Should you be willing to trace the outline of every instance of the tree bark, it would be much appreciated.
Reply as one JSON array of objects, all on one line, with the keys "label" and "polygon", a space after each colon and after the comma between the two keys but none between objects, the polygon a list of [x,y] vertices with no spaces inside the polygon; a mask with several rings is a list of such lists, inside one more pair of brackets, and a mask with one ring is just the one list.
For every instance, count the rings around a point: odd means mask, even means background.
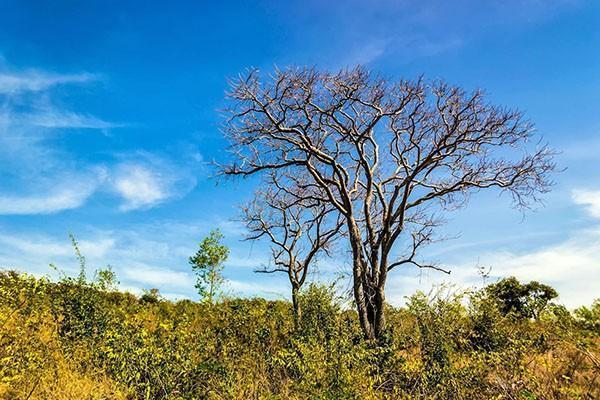
[{"label": "tree bark", "polygon": [[382,336],[385,331],[386,327],[385,312],[384,313],[385,301],[385,296],[384,285],[380,284],[376,291],[375,299],[375,306],[374,321],[373,320],[375,336],[378,341]]},{"label": "tree bark", "polygon": [[297,285],[293,285],[292,288],[292,298],[294,317],[294,327],[297,332],[300,328],[302,316],[302,312],[301,305],[299,301],[299,286]]},{"label": "tree bark", "polygon": [[375,339],[375,334],[372,323],[373,320],[369,314],[369,303],[365,292],[363,274],[364,276],[364,266],[360,260],[355,258],[353,269],[354,280],[353,290],[359,318],[359,321],[365,337],[367,340]]},{"label": "tree bark", "polygon": [[380,282],[374,282],[368,277],[364,275],[364,267],[359,267],[360,261],[355,260],[355,273],[354,296],[359,316],[359,320],[366,340],[379,340],[386,329],[384,306],[385,306],[385,300],[384,285]]},{"label": "tree bark", "polygon": [[[358,312],[361,327],[367,340],[379,340],[385,330],[385,293],[384,289],[387,275],[387,255],[382,253],[382,259],[375,265],[369,265],[367,260],[363,256],[361,238],[357,225],[351,221],[349,224],[350,237],[353,259],[354,296]],[[368,273],[368,271],[378,271],[378,273]]]}]

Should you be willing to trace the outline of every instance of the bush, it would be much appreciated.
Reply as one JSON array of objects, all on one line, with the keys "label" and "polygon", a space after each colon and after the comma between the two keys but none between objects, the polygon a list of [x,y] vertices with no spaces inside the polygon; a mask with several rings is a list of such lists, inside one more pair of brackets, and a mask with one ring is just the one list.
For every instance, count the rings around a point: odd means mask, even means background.
[{"label": "bush", "polygon": [[504,314],[500,304],[485,290],[470,294],[443,290],[430,295],[418,293],[410,298],[406,307],[388,309],[388,331],[382,342],[364,342],[355,311],[342,307],[333,287],[309,285],[300,297],[304,311],[301,329],[295,330],[291,303],[259,299],[228,299],[218,302],[168,301],[155,296],[139,298],[95,285],[66,278],[56,283],[22,274],[0,271],[0,399],[247,399],[474,399],[507,398],[538,399],[600,398],[598,375],[598,302],[571,314],[563,307],[549,304],[534,318],[517,318],[511,313]]}]

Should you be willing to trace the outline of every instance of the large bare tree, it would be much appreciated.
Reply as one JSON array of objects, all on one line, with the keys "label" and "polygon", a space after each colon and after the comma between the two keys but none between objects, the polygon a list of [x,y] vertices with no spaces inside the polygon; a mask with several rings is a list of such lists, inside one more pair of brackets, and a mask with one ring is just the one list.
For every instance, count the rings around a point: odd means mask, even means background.
[{"label": "large bare tree", "polygon": [[[388,81],[360,67],[333,74],[305,68],[293,68],[277,71],[263,83],[254,69],[231,83],[229,118],[225,128],[235,160],[223,169],[226,174],[247,176],[266,171],[284,171],[288,187],[311,191],[311,198],[330,204],[343,216],[352,255],[353,291],[361,326],[367,338],[378,338],[385,329],[384,305],[386,280],[391,269],[412,263],[418,267],[436,267],[418,261],[418,249],[431,240],[433,229],[437,224],[434,216],[447,209],[463,206],[469,194],[482,189],[497,188],[510,194],[516,206],[526,207],[539,200],[539,195],[550,189],[550,173],[555,169],[552,151],[535,137],[532,124],[518,111],[489,104],[480,90],[470,93],[440,81],[408,80]],[[412,242],[407,253],[401,253],[398,244]]]},{"label": "large bare tree", "polygon": [[269,239],[271,246],[273,264],[260,268],[255,272],[266,273],[287,273],[291,287],[295,326],[297,330],[301,324],[302,313],[299,297],[300,290],[306,279],[308,272],[322,252],[329,256],[333,244],[343,225],[343,221],[333,207],[327,203],[313,200],[307,193],[298,188],[291,189],[280,185],[280,181],[289,182],[280,174],[269,174],[269,179],[266,185],[257,191],[253,200],[242,208],[242,219],[248,230],[247,240]]}]

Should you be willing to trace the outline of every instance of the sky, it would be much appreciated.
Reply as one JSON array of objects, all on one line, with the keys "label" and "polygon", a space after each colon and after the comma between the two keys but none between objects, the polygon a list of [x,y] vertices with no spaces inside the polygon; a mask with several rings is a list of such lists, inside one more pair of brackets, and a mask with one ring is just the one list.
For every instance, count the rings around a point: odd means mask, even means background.
[{"label": "sky", "polygon": [[[76,275],[78,266],[68,235],[74,234],[88,263],[88,273],[111,264],[123,289],[139,294],[142,289],[158,288],[167,299],[197,298],[188,258],[211,229],[220,228],[232,252],[225,269],[227,294],[287,299],[289,291],[285,276],[257,274],[253,270],[270,262],[266,244],[243,242],[244,228],[237,220],[240,205],[251,197],[256,181],[217,181],[210,162],[227,158],[221,127],[227,80],[253,66],[264,72],[291,65],[307,65],[333,71],[361,64],[392,79],[415,78],[442,79],[470,90],[483,88],[493,103],[523,110],[549,144],[560,153],[553,191],[544,196],[544,205],[524,213],[511,208],[509,199],[494,192],[475,194],[468,207],[448,215],[441,233],[455,238],[423,251],[423,258],[439,262],[453,272],[449,275],[409,267],[392,271],[386,293],[391,304],[399,305],[416,290],[427,291],[443,282],[467,289],[508,276],[551,284],[561,293],[559,301],[571,308],[590,304],[600,293],[600,2],[589,0],[415,1],[176,1],[165,3],[142,1],[0,1],[0,267],[55,277],[50,262],[67,274]],[[347,283],[350,271],[347,254],[319,261],[310,279]],[[477,273],[478,266],[490,272],[488,278]]]}]

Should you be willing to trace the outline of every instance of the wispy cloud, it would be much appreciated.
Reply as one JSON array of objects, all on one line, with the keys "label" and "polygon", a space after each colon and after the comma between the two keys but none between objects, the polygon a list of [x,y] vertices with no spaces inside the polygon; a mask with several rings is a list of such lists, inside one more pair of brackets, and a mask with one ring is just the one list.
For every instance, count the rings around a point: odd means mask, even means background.
[{"label": "wispy cloud", "polygon": [[579,137],[579,140],[575,141],[566,139],[568,143],[563,143],[561,147],[562,152],[561,157],[571,164],[575,162],[587,163],[588,162],[597,162],[600,158],[600,132],[596,129],[592,129]]},{"label": "wispy cloud", "polygon": [[[45,236],[35,235],[30,235],[23,237],[17,235],[0,233],[0,245],[4,246],[3,249],[11,248],[16,251],[21,252],[31,257],[42,258],[51,257],[73,257],[74,251],[71,243],[66,237],[62,240],[58,240]],[[95,238],[95,240],[83,240],[79,241],[79,246],[82,252],[88,257],[93,259],[98,258],[105,257],[109,251],[115,244],[114,238],[106,237],[108,238]]]},{"label": "wispy cloud", "polygon": [[29,190],[29,193],[20,193],[16,191],[0,192],[0,215],[18,215],[49,214],[80,207],[100,186],[106,178],[106,171],[101,168],[93,168],[85,172],[80,172],[73,174],[62,174],[49,181],[45,180],[39,180],[34,188]]},{"label": "wispy cloud", "polygon": [[28,70],[19,72],[0,71],[0,94],[8,94],[12,95],[24,92],[38,92],[46,90],[54,86],[68,84],[78,84],[85,83],[99,79],[98,75],[89,73],[69,74],[57,74],[34,70]]},{"label": "wispy cloud", "polygon": [[[509,251],[470,251],[449,267],[453,274],[447,275],[430,270],[402,269],[391,272],[387,287],[387,299],[394,305],[404,304],[404,297],[420,289],[428,292],[434,284],[449,283],[464,288],[480,287],[483,282],[475,267],[479,264],[493,269],[487,283],[503,277],[514,276],[524,281],[537,280],[551,285],[559,291],[561,302],[570,308],[589,303],[599,294],[600,268],[596,262],[600,257],[600,226],[573,230],[567,239],[555,239],[527,250]],[[186,259],[196,251],[197,241],[219,222],[201,221],[182,223],[166,221],[123,227],[116,231],[94,230],[76,234],[92,271],[94,267],[110,264],[114,266],[124,288],[159,288],[161,292],[172,293],[172,298],[195,297],[194,278]],[[36,234],[10,234],[0,232],[0,266],[21,268],[40,273],[48,273],[47,264],[53,262],[66,271],[77,271],[77,264],[68,239]],[[248,244],[238,242],[239,237],[229,236],[232,254],[225,271],[233,276],[227,283],[228,290],[234,294],[276,297],[288,296],[287,282],[284,275],[253,275],[250,270],[268,260],[268,250],[264,248],[250,250]],[[347,255],[341,255],[337,260],[324,260],[318,266],[327,273],[320,278],[330,279],[335,272],[350,272]],[[528,239],[520,236],[521,241]]]},{"label": "wispy cloud", "polygon": [[599,296],[600,286],[600,268],[597,262],[600,257],[600,230],[580,231],[566,241],[542,248],[535,251],[523,254],[498,254],[495,258],[489,257],[496,269],[493,273],[498,276],[515,276],[520,279],[541,281],[552,285],[558,289],[562,302],[569,306],[575,306],[590,303]]},{"label": "wispy cloud", "polygon": [[112,190],[122,198],[123,202],[119,208],[123,211],[129,211],[139,209],[146,209],[156,206],[169,200],[178,198],[188,193],[196,184],[193,168],[185,164],[185,161],[175,163],[167,158],[141,151],[128,154],[124,154],[120,156],[124,160],[115,166],[110,181],[112,185]]},{"label": "wispy cloud", "polygon": [[[79,242],[80,248],[87,260],[89,278],[95,269],[108,265],[112,266],[123,289],[139,294],[142,288],[150,288],[155,287],[172,298],[196,297],[195,278],[189,265],[188,259],[197,249],[197,242],[211,230],[219,222],[202,220],[181,222],[167,220],[122,226],[117,230],[107,230],[90,227],[80,227],[72,232]],[[28,230],[16,232],[7,230],[0,225],[0,268],[13,268],[41,275],[54,274],[48,266],[52,262],[59,270],[71,275],[76,274],[79,267],[72,247],[66,232],[59,235]],[[227,263],[225,274],[232,274],[233,283],[227,285],[227,290],[246,295],[268,294],[279,291],[287,294],[286,276],[269,276],[255,275],[250,268],[244,271]],[[226,242],[232,249],[232,262],[239,268],[237,257],[241,254],[249,254],[248,244],[239,242],[238,237],[226,235]],[[251,263],[250,267],[255,267],[257,263]]]},{"label": "wispy cloud", "polygon": [[573,200],[576,204],[584,206],[586,210],[592,217],[596,218],[600,218],[600,190],[586,190],[580,189],[572,191],[572,196]]},{"label": "wispy cloud", "polygon": [[170,287],[178,287],[180,288],[193,286],[194,278],[190,273],[162,267],[154,267],[146,265],[138,265],[136,266],[130,266],[123,270],[123,276],[128,279],[141,284],[154,287],[167,285]]},{"label": "wispy cloud", "polygon": [[[600,298],[600,254],[600,227],[596,219],[589,219],[583,226],[579,223],[569,231],[534,231],[497,238],[442,246],[434,253],[428,252],[428,257],[442,255],[447,259],[450,254],[455,261],[443,265],[452,271],[449,275],[434,270],[409,267],[391,271],[386,289],[386,298],[391,304],[402,305],[417,289],[427,292],[437,285],[454,285],[457,290],[463,290],[477,288],[503,278],[513,276],[523,281],[536,280],[555,287],[560,295],[558,301],[570,308],[591,304],[593,300]],[[572,193],[572,199],[574,203],[581,206],[593,217],[600,218],[600,190],[577,190]],[[491,268],[489,277],[484,280],[477,267]],[[519,244],[516,249],[506,250],[497,250],[509,244]],[[335,264],[325,267],[331,272],[338,260],[326,260]],[[343,266],[343,272],[351,271],[350,266]]]},{"label": "wispy cloud", "polygon": [[82,188],[66,188],[55,192],[42,195],[28,196],[21,197],[19,196],[0,196],[0,214],[7,215],[18,215],[47,214],[80,207],[93,192],[95,188],[87,187]]},{"label": "wispy cloud", "polygon": [[[97,74],[59,74],[35,70],[17,70],[0,66],[0,174],[12,177],[11,182],[5,181],[0,193],[0,215],[19,214],[47,214],[80,207],[95,193],[101,191],[116,194],[122,201],[119,208],[123,211],[150,208],[185,194],[195,186],[195,179],[179,153],[179,161],[175,164],[166,156],[157,156],[146,152],[138,151],[114,155],[114,159],[99,163],[78,161],[60,142],[53,140],[66,129],[91,129],[106,130],[125,126],[125,124],[112,122],[87,113],[76,112],[56,105],[54,87],[70,84],[83,85],[99,78]],[[96,171],[84,177],[78,172],[83,169]],[[195,150],[194,163],[201,163],[201,155]]]},{"label": "wispy cloud", "polygon": [[218,227],[223,234],[227,236],[234,236],[243,237],[247,230],[243,222],[235,220],[223,220],[218,223]]},{"label": "wispy cloud", "polygon": [[388,40],[377,39],[373,39],[360,46],[353,52],[349,56],[346,61],[346,64],[351,65],[365,65],[369,64],[377,59],[382,56],[386,52],[386,48],[389,44]]},{"label": "wispy cloud", "polygon": [[98,79],[97,75],[88,73],[70,74],[60,74],[31,69],[27,70],[17,70],[0,64],[0,173],[5,178],[0,193],[0,215],[48,214],[81,207],[102,185],[106,176],[105,167],[79,162],[58,143],[53,140],[60,129],[107,129],[120,126],[91,115],[74,112],[55,105],[53,101],[55,97],[54,87],[70,84],[81,85]]},{"label": "wispy cloud", "polygon": [[74,254],[66,239],[62,242],[58,242],[47,237],[39,237],[39,235],[30,235],[33,237],[20,237],[16,235],[0,234],[0,245],[2,249],[0,253],[5,256],[12,251],[21,252],[27,257],[62,257]]},{"label": "wispy cloud", "polygon": [[[353,63],[364,64],[385,60],[387,64],[411,62],[418,58],[440,55],[477,41],[489,33],[491,27],[509,32],[518,29],[525,29],[533,24],[549,19],[563,11],[576,7],[584,1],[578,0],[558,0],[552,1],[530,0],[509,0],[501,2],[490,2],[471,0],[460,0],[448,2],[380,0],[375,3],[358,0],[345,1],[345,7],[339,7],[336,2],[325,2],[317,0],[309,0],[296,4],[285,2],[269,7],[276,7],[278,16],[290,32],[290,47],[299,49],[301,56],[292,63],[315,63],[333,68],[343,67]],[[322,40],[323,35],[328,35],[326,41]]]},{"label": "wispy cloud", "polygon": [[268,254],[268,248],[263,248],[265,249],[260,249],[263,251],[260,256],[255,256],[249,255],[245,256],[236,252],[229,257],[226,264],[228,267],[237,268],[243,268],[247,269],[252,270],[258,269],[264,266],[268,266],[270,261]]},{"label": "wispy cloud", "polygon": [[56,74],[33,70],[18,72],[8,72],[0,70],[0,99],[2,107],[0,111],[0,120],[5,124],[10,124],[11,128],[38,127],[57,129],[75,129],[79,128],[88,129],[106,129],[122,127],[122,124],[107,121],[92,115],[79,113],[56,106],[52,101],[53,95],[52,88],[68,84],[75,85],[84,85],[98,79],[98,75],[89,73],[71,74]]},{"label": "wispy cloud", "polygon": [[[97,192],[103,192],[115,195],[120,201],[119,209],[124,212],[149,209],[163,203],[183,196],[196,186],[196,179],[191,169],[186,165],[174,163],[168,159],[145,152],[136,152],[129,154],[120,154],[115,162],[79,166],[80,171],[73,170],[72,163],[62,163],[60,159],[61,154],[47,153],[40,149],[36,150],[34,146],[31,150],[32,154],[38,154],[37,163],[42,159],[47,166],[46,170],[53,173],[49,176],[44,176],[40,171],[34,170],[30,171],[22,170],[15,179],[19,181],[26,177],[28,182],[21,188],[6,186],[0,192],[0,215],[21,215],[50,214],[83,206],[87,200]],[[23,144],[11,143],[12,147],[23,148]],[[4,158],[0,150],[0,158],[10,159],[10,153]],[[121,161],[125,156],[132,161]],[[17,164],[27,164],[23,161]]]},{"label": "wispy cloud", "polygon": [[[93,273],[97,268],[109,265],[113,266],[119,280],[124,287],[150,288],[155,287],[171,292],[193,294],[193,277],[187,263],[187,259],[194,249],[188,234],[191,226],[165,223],[151,225],[145,224],[113,231],[90,229],[82,229],[72,232],[78,240],[80,248],[87,260],[88,277],[91,278]],[[52,270],[47,266],[52,262],[59,270],[72,275],[79,269],[74,251],[66,232],[62,235],[58,236],[33,232],[8,232],[3,229],[0,233],[0,268],[12,268],[28,271],[39,275],[52,274]]]},{"label": "wispy cloud", "polygon": [[44,112],[18,115],[12,118],[18,119],[23,124],[28,124],[41,127],[48,128],[79,129],[106,129],[117,128],[125,126],[124,124],[110,122],[90,115],[86,115],[68,111],[49,110]]},{"label": "wispy cloud", "polygon": [[169,183],[158,173],[140,165],[127,164],[119,167],[114,180],[114,188],[119,195],[124,199],[124,203],[120,207],[122,211],[127,211],[135,209],[151,207],[160,203],[170,196],[169,189]]}]

